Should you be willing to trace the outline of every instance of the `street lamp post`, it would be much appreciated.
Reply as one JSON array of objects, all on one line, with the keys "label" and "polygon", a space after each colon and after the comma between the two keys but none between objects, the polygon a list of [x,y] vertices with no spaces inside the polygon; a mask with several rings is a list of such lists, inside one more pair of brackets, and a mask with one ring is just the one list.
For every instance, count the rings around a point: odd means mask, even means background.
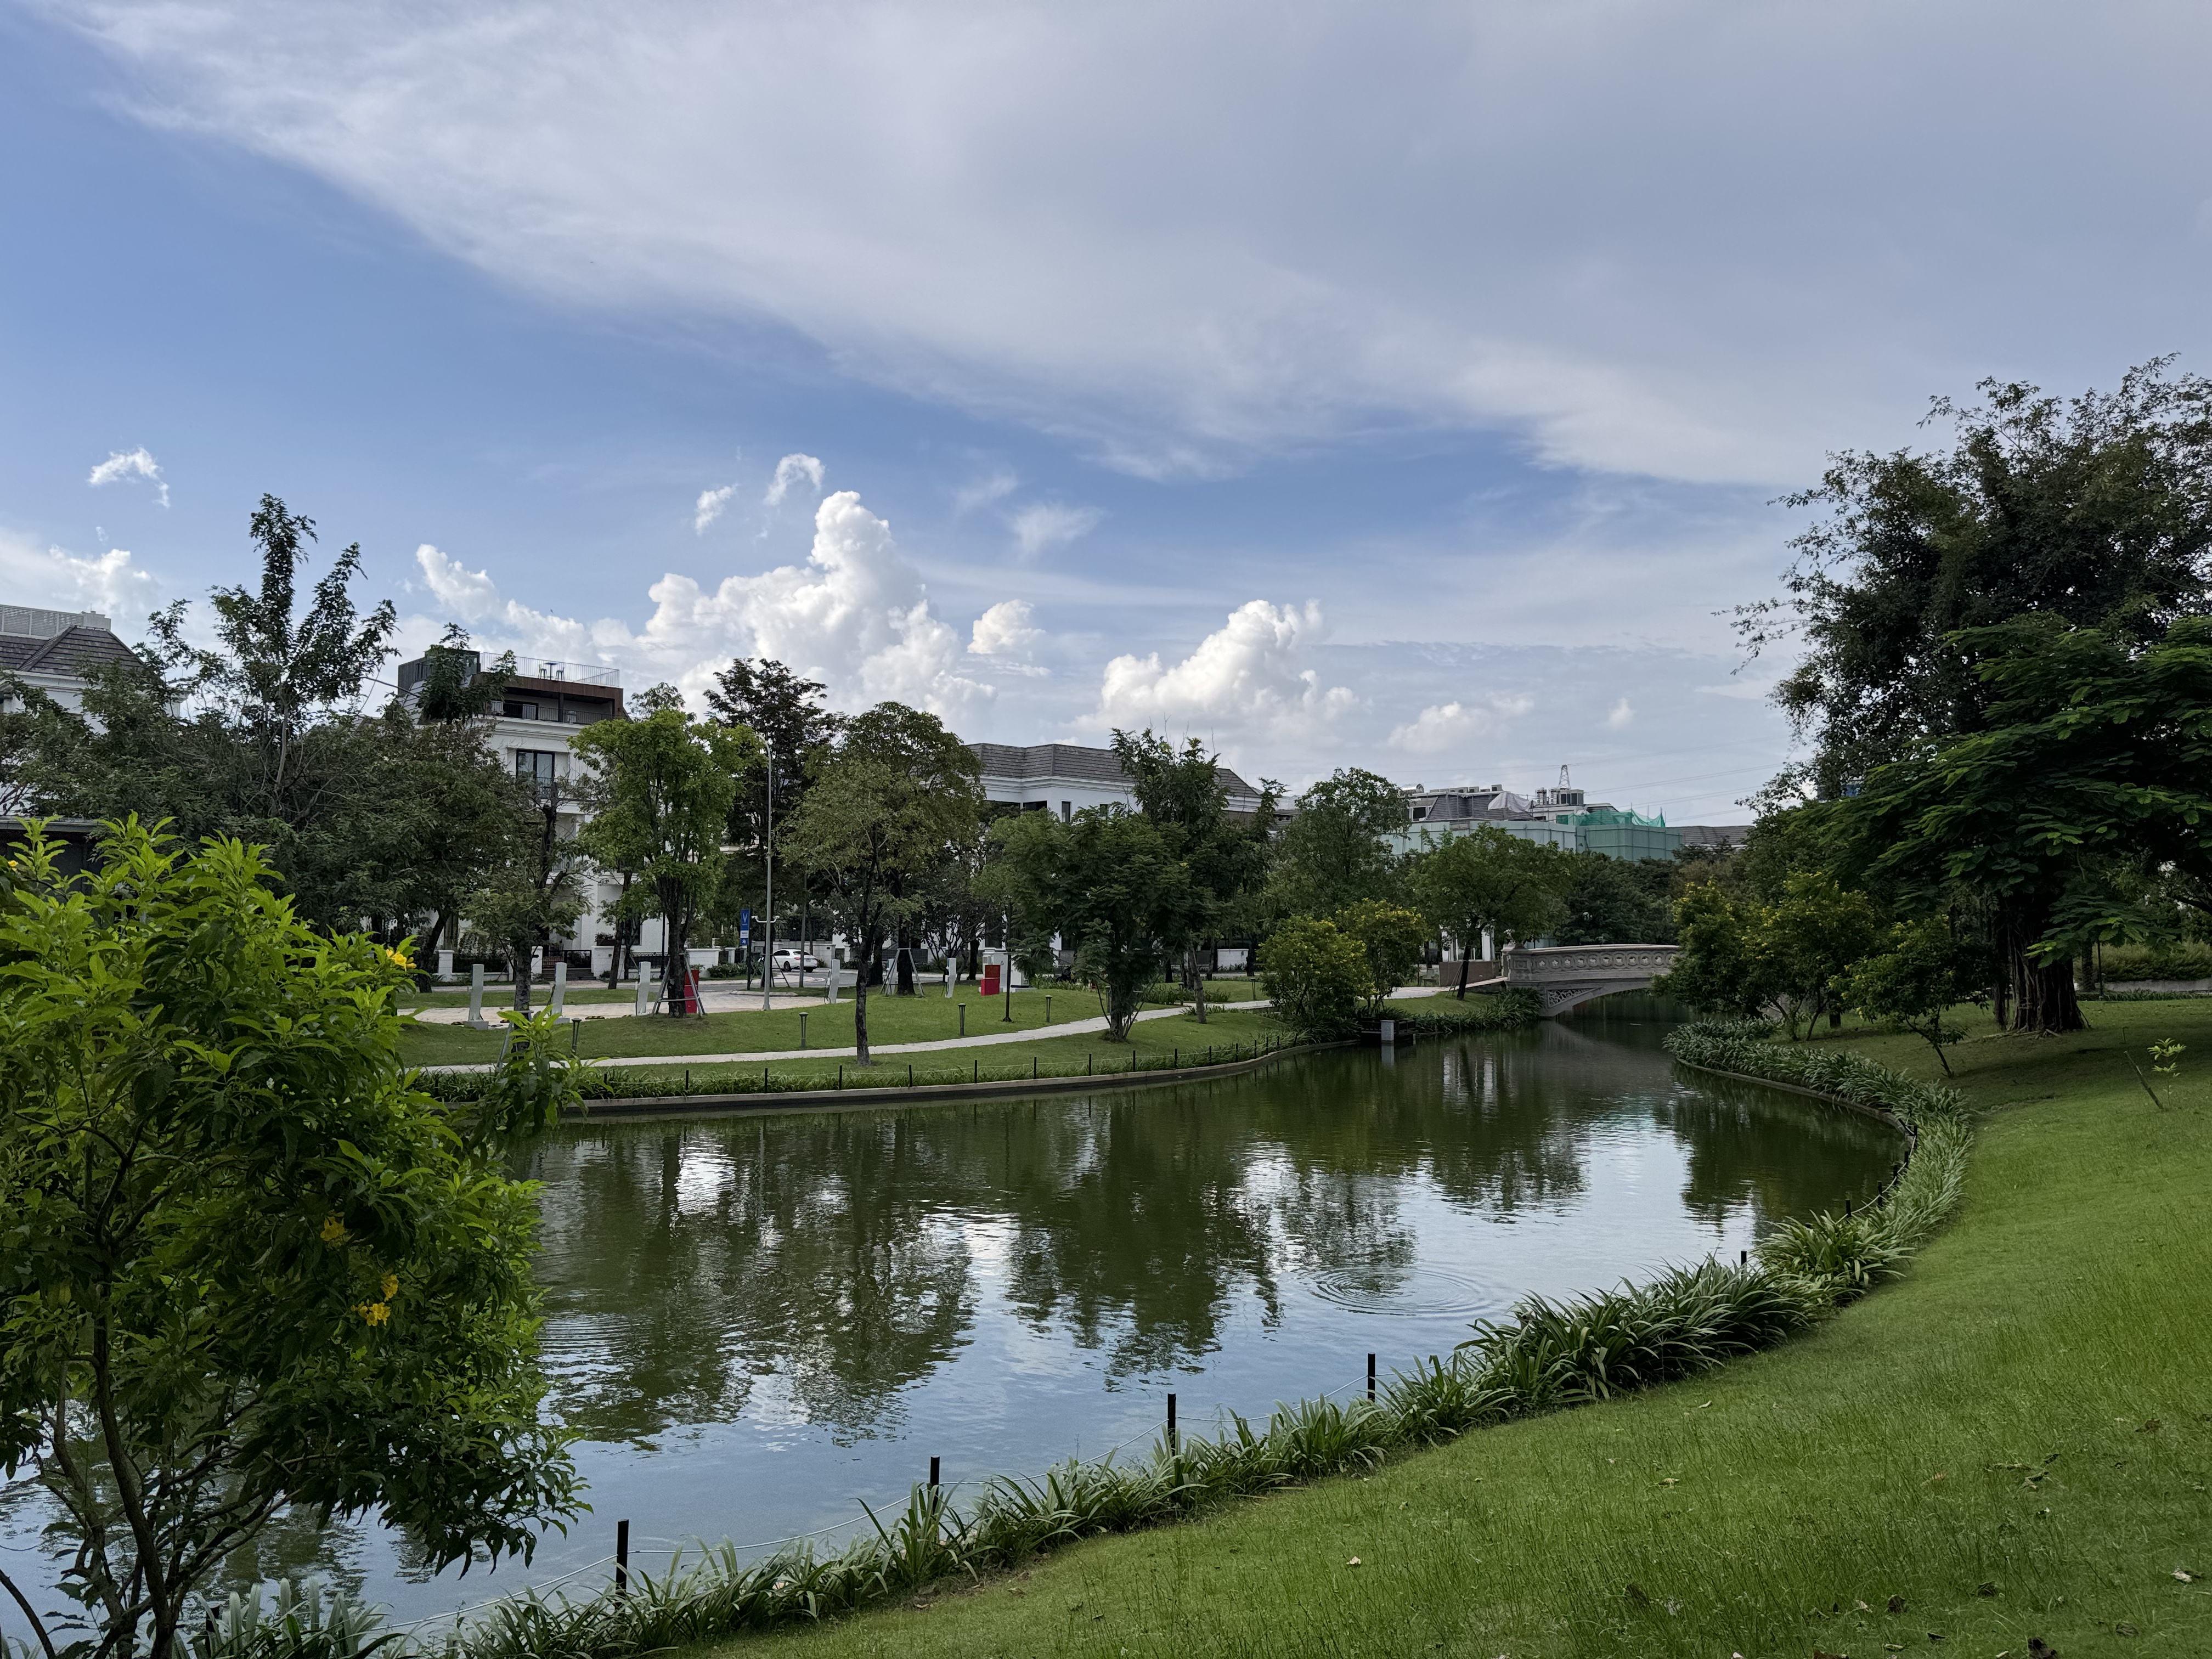
[{"label": "street lamp post", "polygon": [[765,868],[764,941],[763,988],[763,1012],[770,1011],[774,975],[773,874],[773,805],[774,772],[773,752],[766,752],[767,788],[765,806],[764,860]]}]

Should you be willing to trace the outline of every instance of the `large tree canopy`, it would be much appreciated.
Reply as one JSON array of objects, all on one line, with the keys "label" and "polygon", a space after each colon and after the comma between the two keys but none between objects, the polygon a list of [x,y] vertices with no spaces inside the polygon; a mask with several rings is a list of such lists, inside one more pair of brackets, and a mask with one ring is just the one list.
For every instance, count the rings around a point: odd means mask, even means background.
[{"label": "large tree canopy", "polygon": [[1897,889],[1907,908],[1928,912],[1963,896],[1990,907],[2025,1030],[2065,1030],[2080,1025],[2069,958],[2090,942],[2118,934],[2130,924],[2104,875],[2114,865],[2151,863],[2200,883],[2212,874],[2212,617],[2177,620],[2155,642],[2141,647],[2124,630],[2069,629],[2052,619],[2025,619],[1954,635],[1949,644],[1972,665],[1988,702],[1984,729],[1874,770],[1862,794],[1835,807],[1860,866]]},{"label": "large tree canopy", "polygon": [[1939,398],[1929,418],[1950,422],[1956,435],[1948,449],[1839,455],[1818,485],[1788,499],[1826,515],[1796,540],[1785,596],[1740,611],[1739,623],[1753,650],[1796,635],[1804,654],[1775,694],[1810,751],[1772,786],[1775,799],[1844,795],[1875,768],[1940,739],[1982,729],[1990,717],[1990,690],[1952,636],[2031,613],[2142,643],[2158,638],[2176,617],[2204,610],[2212,547],[2212,381],[2169,374],[2163,359],[2130,372],[2117,392],[2059,400],[2029,385],[1984,382],[1981,404],[1963,407]]}]

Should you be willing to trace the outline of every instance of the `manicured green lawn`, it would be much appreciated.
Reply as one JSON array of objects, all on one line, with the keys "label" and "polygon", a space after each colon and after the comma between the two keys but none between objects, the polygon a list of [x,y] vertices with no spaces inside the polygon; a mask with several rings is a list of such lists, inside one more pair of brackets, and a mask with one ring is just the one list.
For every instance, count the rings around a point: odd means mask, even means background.
[{"label": "manicured green lawn", "polygon": [[[814,1631],[723,1644],[732,1652],[779,1643],[816,1656],[1433,1655],[1716,1659],[1921,1652],[2023,1658],[2037,1636],[2065,1656],[2212,1654],[2212,1005],[2160,1003],[2095,1006],[2096,1031],[2063,1040],[1983,1037],[1953,1052],[1960,1086],[1989,1111],[1959,1217],[1910,1273],[1803,1340],[1692,1382],[1609,1404],[1483,1432],[1377,1472],[1240,1505],[1196,1523],[1083,1545],[1006,1578]],[[2190,1044],[2165,1111],[2153,1108],[2122,1056],[2161,1036]],[[1923,1075],[1936,1064],[1916,1040],[1856,1035],[1856,1049]]]},{"label": "manicured green lawn", "polygon": [[[1128,1043],[1110,1044],[1099,1031],[1053,1036],[1047,1027],[1025,1042],[883,1057],[866,1073],[848,1057],[774,1061],[773,1080],[830,1082],[842,1068],[848,1086],[905,1085],[910,1066],[916,1084],[1082,1074],[1089,1065],[1100,1073],[1126,1070],[1133,1054],[1140,1066],[1200,1060],[1211,1046],[1224,1059],[1231,1045],[1285,1040],[1285,1030],[1264,1011],[1214,1011],[1202,1025],[1188,1013],[1138,1022]],[[700,1052],[775,1051],[778,1043],[751,1040],[744,1022],[789,1022],[790,1046],[796,1046],[795,1015],[711,1016],[706,1029],[721,1033],[720,1048],[707,1047],[697,1022],[584,1022],[581,1030],[582,1053],[591,1054],[592,1040],[608,1024],[646,1025],[664,1042],[617,1051],[643,1054]],[[625,1092],[650,1094],[649,1079],[678,1085],[688,1071],[695,1089],[717,1081],[759,1079],[762,1063],[620,1068]],[[496,1058],[497,1035],[462,1031],[471,1045],[465,1052],[439,1054],[441,1061]],[[443,1039],[448,1032],[429,1027],[409,1036],[409,1063],[425,1064],[423,1038]],[[886,1036],[872,1000],[870,1025],[875,1043],[904,1040]],[[980,1023],[971,1008],[969,1032],[1005,1031],[1006,1025]],[[810,1017],[809,1042],[821,1047],[831,1045]],[[840,1043],[850,1044],[850,1015],[847,1012]],[[671,1040],[689,1034],[688,1045]],[[1018,1019],[1024,1006],[1017,994]]]}]

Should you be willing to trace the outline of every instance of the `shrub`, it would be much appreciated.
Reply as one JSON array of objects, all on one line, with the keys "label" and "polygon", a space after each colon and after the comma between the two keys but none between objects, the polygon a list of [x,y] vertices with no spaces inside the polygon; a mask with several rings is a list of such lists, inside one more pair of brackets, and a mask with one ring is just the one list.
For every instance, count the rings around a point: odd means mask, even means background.
[{"label": "shrub", "polygon": [[1366,953],[1358,940],[1347,937],[1329,921],[1302,917],[1285,921],[1260,950],[1261,983],[1279,1018],[1305,1038],[1325,1041],[1346,1037],[1357,1030],[1359,1001],[1369,994],[1370,980]]}]

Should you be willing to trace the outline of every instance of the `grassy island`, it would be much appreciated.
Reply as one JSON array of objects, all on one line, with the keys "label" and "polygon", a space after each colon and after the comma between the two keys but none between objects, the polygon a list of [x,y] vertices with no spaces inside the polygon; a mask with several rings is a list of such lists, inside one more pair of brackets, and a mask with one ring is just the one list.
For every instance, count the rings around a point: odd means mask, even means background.
[{"label": "grassy island", "polygon": [[[1613,1401],[1487,1430],[1376,1469],[1218,1510],[1198,1522],[1090,1542],[981,1584],[948,1583],[891,1609],[719,1646],[731,1655],[768,1644],[820,1656],[1212,1655],[1729,1656],[2029,1655],[2032,1638],[2062,1653],[2198,1654],[2212,1650],[2212,1004],[2179,1001],[2097,1005],[2091,1031],[2042,1039],[1982,1030],[1952,1052],[1957,1085],[1984,1117],[1958,1216],[1908,1273],[1798,1340],[1693,1379]],[[1932,1054],[1912,1038],[1846,1033],[1851,1050],[1934,1080]],[[2161,1036],[2190,1045],[2155,1107],[2127,1062]]]}]

